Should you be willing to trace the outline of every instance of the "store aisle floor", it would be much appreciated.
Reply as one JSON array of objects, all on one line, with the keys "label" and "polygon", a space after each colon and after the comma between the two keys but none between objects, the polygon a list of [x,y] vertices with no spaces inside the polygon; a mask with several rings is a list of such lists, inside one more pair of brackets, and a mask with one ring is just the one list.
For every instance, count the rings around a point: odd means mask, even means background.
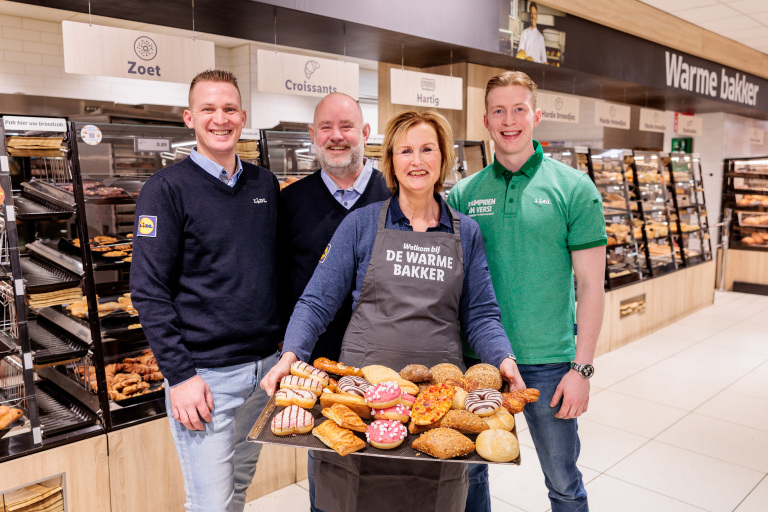
[{"label": "store aisle floor", "polygon": [[[588,413],[579,420],[582,448],[579,464],[585,480],[592,512],[766,512],[768,506],[768,297],[716,291],[715,304],[653,334],[597,358]],[[522,466],[490,466],[491,490],[494,512],[544,512],[550,510],[542,475],[523,416],[517,414]],[[248,503],[246,512],[288,512],[309,510],[306,480]]]}]

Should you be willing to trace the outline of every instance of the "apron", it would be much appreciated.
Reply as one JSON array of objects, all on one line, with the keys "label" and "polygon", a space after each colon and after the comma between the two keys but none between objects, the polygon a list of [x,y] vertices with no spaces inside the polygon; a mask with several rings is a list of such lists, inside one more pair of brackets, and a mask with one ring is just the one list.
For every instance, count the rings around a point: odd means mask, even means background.
[{"label": "apron", "polygon": [[[372,255],[359,298],[342,343],[340,361],[357,368],[378,363],[398,371],[408,364],[422,364],[428,367],[441,363],[453,363],[464,370],[458,318],[464,275],[459,218],[448,208],[454,233],[402,231],[384,228],[390,201],[386,200],[381,207]],[[430,460],[420,461],[350,455],[342,457],[335,453],[315,451],[316,508],[326,512],[401,511],[464,511],[468,484],[465,464],[439,462]]]}]

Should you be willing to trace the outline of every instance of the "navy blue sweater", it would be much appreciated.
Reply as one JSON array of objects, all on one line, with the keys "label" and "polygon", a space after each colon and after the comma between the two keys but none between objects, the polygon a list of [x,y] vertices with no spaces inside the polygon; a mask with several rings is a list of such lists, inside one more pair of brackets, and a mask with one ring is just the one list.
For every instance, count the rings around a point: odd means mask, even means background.
[{"label": "navy blue sweater", "polygon": [[139,313],[141,324],[162,372],[172,386],[194,377],[198,367],[222,367],[255,361],[275,352],[281,336],[276,297],[276,234],[279,186],[275,176],[266,169],[243,163],[243,172],[235,186],[230,187],[212,177],[189,158],[159,171],[147,180],[137,200],[133,255],[130,280],[133,303]]},{"label": "navy blue sweater", "polygon": [[[303,179],[283,189],[281,195],[284,211],[281,220],[281,228],[278,236],[281,241],[279,263],[281,283],[280,287],[281,317],[283,324],[287,324],[294,307],[311,277],[325,248],[339,225],[349,213],[374,202],[381,201],[391,196],[383,175],[375,168],[363,193],[348,211],[333,196],[323,181],[319,170]],[[351,293],[345,300],[335,317],[320,336],[309,359],[310,363],[320,356],[335,360],[339,358],[341,343],[352,313]]]}]

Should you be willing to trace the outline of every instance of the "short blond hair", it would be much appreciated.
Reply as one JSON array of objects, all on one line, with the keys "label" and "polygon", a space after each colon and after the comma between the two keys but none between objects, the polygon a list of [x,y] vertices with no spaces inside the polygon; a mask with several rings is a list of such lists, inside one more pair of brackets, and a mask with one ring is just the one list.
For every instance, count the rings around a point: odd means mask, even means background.
[{"label": "short blond hair", "polygon": [[395,173],[393,161],[394,147],[395,142],[405,135],[408,130],[417,125],[426,124],[433,127],[438,137],[438,145],[441,155],[441,171],[438,180],[434,186],[434,193],[440,192],[448,172],[453,168],[455,156],[453,134],[450,124],[444,116],[433,110],[421,111],[407,110],[397,114],[388,121],[386,125],[382,149],[381,171],[391,192],[395,194],[400,187]]},{"label": "short blond hair", "polygon": [[193,90],[199,82],[222,82],[232,84],[236,89],[240,98],[242,97],[238,86],[237,79],[233,73],[225,70],[214,69],[210,69],[201,72],[196,75],[191,82],[189,90],[188,101],[190,108],[191,106],[191,99]]},{"label": "short blond hair", "polygon": [[518,71],[507,71],[493,77],[488,81],[485,92],[485,106],[487,111],[488,105],[488,96],[490,91],[498,87],[513,86],[518,85],[527,88],[530,92],[532,100],[532,105],[534,112],[537,107],[537,85],[533,81],[526,73]]}]

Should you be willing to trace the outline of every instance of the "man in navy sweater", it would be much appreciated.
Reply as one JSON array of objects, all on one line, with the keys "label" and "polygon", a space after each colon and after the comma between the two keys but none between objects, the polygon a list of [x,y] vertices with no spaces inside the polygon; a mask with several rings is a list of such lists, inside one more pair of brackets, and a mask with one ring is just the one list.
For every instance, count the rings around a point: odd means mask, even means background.
[{"label": "man in navy sweater", "polygon": [[188,511],[243,511],[246,491],[252,480],[261,444],[245,442],[247,434],[269,398],[258,383],[277,360],[277,348],[281,335],[276,296],[276,237],[279,185],[271,171],[240,161],[234,149],[247,119],[235,78],[230,72],[209,69],[193,79],[189,93],[189,108],[184,111],[184,123],[195,131],[197,145],[187,159],[159,171],[147,180],[137,201],[131,281],[132,298],[145,333],[166,380],[166,408],[183,475]]},{"label": "man in navy sweater", "polygon": [[[339,225],[349,212],[372,203],[387,199],[391,194],[381,173],[372,167],[372,161],[364,159],[364,147],[370,132],[370,126],[364,122],[361,108],[353,98],[343,93],[332,93],[322,99],[315,109],[314,120],[309,130],[321,168],[311,175],[283,189],[281,193],[284,210],[280,232],[281,275],[285,282],[281,287],[281,319],[286,326],[293,309],[310,279],[325,249]],[[352,313],[351,289],[350,294],[331,323],[319,338],[310,358],[310,363],[320,356],[338,361],[342,339]],[[308,464],[311,510],[317,511],[314,505],[314,486],[313,455],[311,451]]]}]

